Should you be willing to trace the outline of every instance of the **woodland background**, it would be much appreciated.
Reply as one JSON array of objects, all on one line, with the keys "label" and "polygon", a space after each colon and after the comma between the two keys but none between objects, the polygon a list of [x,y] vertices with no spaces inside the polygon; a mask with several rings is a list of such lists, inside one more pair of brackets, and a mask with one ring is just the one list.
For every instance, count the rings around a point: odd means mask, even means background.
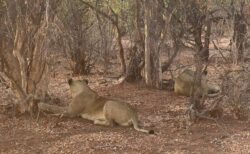
[{"label": "woodland background", "polygon": [[[250,105],[250,43],[249,36],[250,0],[98,0],[0,0],[0,128],[0,153],[149,153],[249,153],[250,127],[249,117]],[[70,102],[71,98],[66,80],[72,77],[79,79],[86,78],[90,81],[89,85],[101,95],[125,100],[137,109],[141,120],[141,125],[146,128],[153,128],[157,135],[146,135],[135,131],[131,128],[117,127],[112,128],[94,125],[87,120],[79,119],[61,118],[39,111],[37,104],[41,102],[65,106]],[[190,98],[173,94],[173,79],[186,68],[196,69],[196,83],[200,85],[202,70],[207,67],[209,83],[217,83],[223,91],[217,98],[199,98],[194,91]]]}]

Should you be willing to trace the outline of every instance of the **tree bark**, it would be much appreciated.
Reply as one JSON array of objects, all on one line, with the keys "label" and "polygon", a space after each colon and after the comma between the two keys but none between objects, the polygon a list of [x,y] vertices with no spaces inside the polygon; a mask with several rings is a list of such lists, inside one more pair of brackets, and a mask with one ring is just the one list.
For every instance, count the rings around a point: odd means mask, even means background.
[{"label": "tree bark", "polygon": [[206,24],[206,28],[207,28],[205,32],[204,45],[204,49],[202,55],[202,59],[206,62],[208,62],[209,58],[209,51],[210,37],[211,33],[212,21],[210,21],[209,18]]},{"label": "tree bark", "polygon": [[[121,62],[121,66],[122,74],[125,75],[126,73],[126,64],[124,56],[124,49],[122,43],[122,36],[119,26],[118,28],[118,23],[115,25],[117,30],[118,35],[117,39],[119,47],[119,57]],[[118,19],[117,20],[118,22]]]},{"label": "tree bark", "polygon": [[236,13],[234,17],[234,32],[233,39],[236,45],[236,49],[237,55],[235,58],[237,59],[233,60],[237,62],[236,63],[239,61],[242,61],[244,57],[244,53],[246,38],[247,30],[246,25],[244,19],[244,14]]},{"label": "tree bark", "polygon": [[[10,87],[13,91],[18,101],[18,107],[20,112],[23,113],[27,111],[32,113],[35,108],[34,103],[37,101],[33,100],[37,97],[42,98],[42,92],[48,91],[45,84],[48,84],[48,79],[45,73],[43,73],[47,71],[47,63],[46,63],[48,55],[46,53],[47,49],[45,45],[46,43],[48,29],[49,15],[50,1],[28,1],[25,3],[21,0],[9,0],[6,6],[5,14],[6,21],[1,26],[5,36],[4,39],[0,39],[0,42],[3,46],[5,50],[0,51],[0,55],[5,68],[1,73],[0,71],[0,76],[7,80],[11,82]],[[41,22],[46,21],[48,22]]]},{"label": "tree bark", "polygon": [[144,9],[145,17],[145,77],[146,85],[150,87],[155,88],[161,89],[162,87],[162,74],[160,58],[159,46],[158,42],[160,42],[160,38],[162,30],[162,12],[161,14],[162,8],[160,7],[163,7],[161,1],[162,0],[152,0],[150,1],[145,1],[145,11]]},{"label": "tree bark", "polygon": [[131,49],[131,53],[129,62],[127,70],[126,75],[125,81],[129,82],[133,82],[138,81],[142,79],[142,75],[141,72],[144,66],[144,56],[145,46],[144,37],[141,28],[140,24],[141,20],[140,12],[143,10],[141,3],[137,0],[134,3],[135,12],[134,23],[135,31],[134,29],[135,34],[133,40],[135,43],[134,47]]},{"label": "tree bark", "polygon": [[141,72],[142,69],[144,65],[143,66],[143,61],[142,59],[143,55],[143,51],[140,51],[135,45],[132,50],[132,52],[126,75],[125,81],[129,82],[133,82],[138,81],[142,79]]}]

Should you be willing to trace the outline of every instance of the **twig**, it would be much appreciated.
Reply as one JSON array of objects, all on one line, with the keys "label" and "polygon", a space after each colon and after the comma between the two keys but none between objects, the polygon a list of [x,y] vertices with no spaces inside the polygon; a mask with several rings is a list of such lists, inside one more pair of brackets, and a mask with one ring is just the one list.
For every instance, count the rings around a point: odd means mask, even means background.
[{"label": "twig", "polygon": [[38,113],[36,118],[36,122],[38,122],[40,115],[40,111],[41,113],[40,109],[38,109]]},{"label": "twig", "polygon": [[216,45],[214,41],[212,41],[213,44],[215,49],[218,50],[223,59],[227,62],[228,62],[227,58],[225,57],[221,51],[221,49]]}]

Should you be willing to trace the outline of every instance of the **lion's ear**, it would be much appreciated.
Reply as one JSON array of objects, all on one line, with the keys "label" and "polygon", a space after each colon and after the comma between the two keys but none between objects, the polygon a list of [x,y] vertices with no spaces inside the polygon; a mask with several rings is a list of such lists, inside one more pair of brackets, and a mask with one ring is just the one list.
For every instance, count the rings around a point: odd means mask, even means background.
[{"label": "lion's ear", "polygon": [[86,79],[81,80],[87,84],[90,82]]},{"label": "lion's ear", "polygon": [[68,84],[71,85],[73,81],[73,79],[71,77],[68,81]]},{"label": "lion's ear", "polygon": [[203,73],[205,75],[207,75],[208,71],[207,73],[207,70],[203,70],[202,74]]}]

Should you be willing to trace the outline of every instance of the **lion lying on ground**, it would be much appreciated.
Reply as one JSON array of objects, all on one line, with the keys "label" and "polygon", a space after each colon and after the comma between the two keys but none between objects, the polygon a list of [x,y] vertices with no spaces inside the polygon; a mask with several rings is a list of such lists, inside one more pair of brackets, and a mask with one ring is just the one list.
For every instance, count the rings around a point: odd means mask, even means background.
[{"label": "lion lying on ground", "polygon": [[40,110],[47,111],[58,114],[62,114],[65,116],[73,117],[77,116],[81,116],[82,118],[90,120],[97,124],[109,126],[113,126],[113,124],[117,124],[121,126],[128,126],[133,125],[135,130],[147,133],[152,134],[155,132],[152,130],[147,130],[139,128],[138,123],[138,119],[137,114],[133,108],[128,104],[124,102],[106,98],[100,96],[88,86],[88,80],[77,80],[69,79],[68,82],[72,95],[73,99],[71,103],[70,103],[68,107],[62,107],[41,103],[38,105]]},{"label": "lion lying on ground", "polygon": [[[189,96],[191,95],[192,90],[197,88],[197,85],[194,85],[195,72],[189,69],[186,69],[180,74],[179,75],[175,80],[174,88],[174,92],[180,95]],[[218,95],[220,91],[220,89],[218,86],[212,85],[208,85],[206,77],[206,73],[205,72],[202,76],[201,85],[201,94],[209,97],[213,97]]]}]

